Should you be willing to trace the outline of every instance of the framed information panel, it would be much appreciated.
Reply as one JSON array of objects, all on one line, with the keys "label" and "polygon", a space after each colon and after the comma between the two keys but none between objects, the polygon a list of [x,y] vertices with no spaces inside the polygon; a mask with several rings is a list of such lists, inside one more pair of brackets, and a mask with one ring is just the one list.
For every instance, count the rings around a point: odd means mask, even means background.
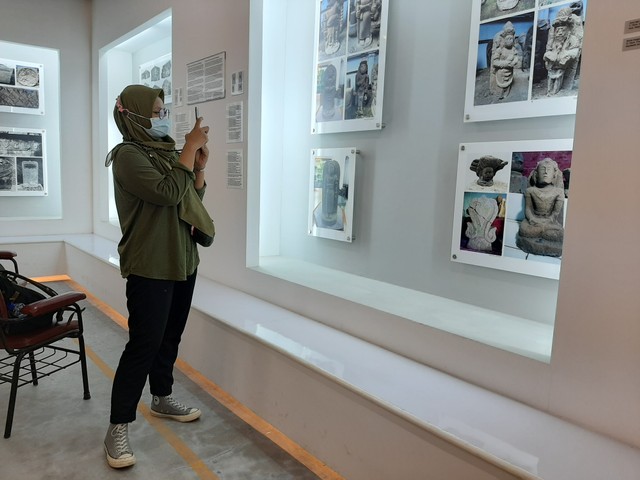
[{"label": "framed information panel", "polygon": [[312,107],[311,132],[315,134],[381,129],[387,30],[388,0],[317,0],[315,31],[314,67],[312,90]]},{"label": "framed information panel", "polygon": [[451,255],[453,261],[554,279],[558,279],[562,254],[565,221],[569,196],[569,187],[572,159],[572,139],[536,141],[471,143],[460,145],[454,213]]},{"label": "framed information panel", "polygon": [[47,167],[45,154],[46,150],[44,130],[18,128],[10,127],[0,127],[0,196],[47,196]]}]

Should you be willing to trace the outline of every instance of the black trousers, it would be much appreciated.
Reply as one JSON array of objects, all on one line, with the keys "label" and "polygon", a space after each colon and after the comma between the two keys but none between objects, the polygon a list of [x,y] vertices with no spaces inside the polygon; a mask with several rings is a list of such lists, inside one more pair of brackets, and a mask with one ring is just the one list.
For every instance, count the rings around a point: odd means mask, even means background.
[{"label": "black trousers", "polygon": [[133,275],[127,276],[126,291],[128,312],[129,340],[124,349],[117,368],[112,388],[110,422],[114,424],[121,423],[130,423],[136,419],[136,409],[148,376],[151,395],[166,396],[172,393],[174,363],[177,359],[179,343],[186,324],[192,300],[196,276],[196,271],[184,281],[155,280]]}]

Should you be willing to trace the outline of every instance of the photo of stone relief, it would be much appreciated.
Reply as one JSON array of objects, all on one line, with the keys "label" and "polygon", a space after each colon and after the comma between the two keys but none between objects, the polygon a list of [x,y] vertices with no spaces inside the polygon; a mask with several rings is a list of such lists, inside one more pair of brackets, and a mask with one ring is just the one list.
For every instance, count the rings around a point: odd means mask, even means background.
[{"label": "photo of stone relief", "polygon": [[312,150],[310,166],[310,184],[308,234],[313,236],[348,242],[354,241],[352,232],[353,222],[354,184],[356,157],[356,148],[326,148]]},{"label": "photo of stone relief", "polygon": [[316,23],[316,38],[312,103],[312,133],[329,133],[364,130],[381,129],[383,83],[384,79],[384,63],[388,0],[318,0]]},{"label": "photo of stone relief", "polygon": [[43,69],[42,65],[0,58],[0,112],[21,113],[25,114],[44,115],[44,106],[43,83],[42,79]]},{"label": "photo of stone relief", "polygon": [[460,148],[452,246],[452,260],[460,262],[552,278],[558,278],[563,246],[565,217],[568,203],[572,155],[571,140],[538,141],[464,144]]},{"label": "photo of stone relief", "polygon": [[0,196],[43,196],[47,194],[45,151],[44,141],[45,135],[45,130],[36,130],[0,127]]},{"label": "photo of stone relief", "polygon": [[172,64],[171,55],[168,54],[141,65],[139,68],[139,83],[152,88],[161,88],[164,93],[164,104],[172,104]]},{"label": "photo of stone relief", "polygon": [[574,114],[579,86],[581,56],[587,5],[587,0],[542,2],[537,6],[534,0],[475,0],[471,27],[465,108],[465,121],[475,121],[566,114]]}]

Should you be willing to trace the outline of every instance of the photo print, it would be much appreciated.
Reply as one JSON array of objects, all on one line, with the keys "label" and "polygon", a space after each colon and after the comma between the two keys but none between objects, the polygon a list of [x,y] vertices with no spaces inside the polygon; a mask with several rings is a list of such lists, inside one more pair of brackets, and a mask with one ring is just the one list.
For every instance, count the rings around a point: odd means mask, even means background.
[{"label": "photo print", "polygon": [[308,234],[313,236],[348,242],[353,242],[352,228],[353,224],[354,184],[356,157],[356,148],[324,148],[312,150],[310,166],[310,184]]},{"label": "photo print", "polygon": [[572,154],[572,139],[540,141],[474,143],[460,145],[452,244],[452,260],[487,267],[550,278],[559,278],[564,235],[564,228],[568,202]]},{"label": "photo print", "polygon": [[139,80],[140,84],[153,88],[159,88],[163,90],[164,94],[164,104],[172,104],[172,63],[171,54],[167,54],[139,66]]},{"label": "photo print", "polygon": [[40,115],[44,115],[43,86],[42,76],[43,70],[43,65],[1,58],[0,59],[0,112],[21,113]]},{"label": "photo print", "polygon": [[316,42],[315,49],[312,106],[311,133],[330,133],[381,129],[381,125],[387,21],[388,0],[319,0],[317,4],[315,34]]},{"label": "photo print", "polygon": [[44,142],[45,130],[38,130],[0,127],[0,196],[43,196],[47,194],[46,173],[46,164],[44,155],[45,147]]},{"label": "photo print", "polygon": [[467,74],[467,85],[465,101],[465,121],[480,121],[553,115],[574,114],[576,109],[587,0],[539,3],[528,0],[476,0],[473,6]]}]

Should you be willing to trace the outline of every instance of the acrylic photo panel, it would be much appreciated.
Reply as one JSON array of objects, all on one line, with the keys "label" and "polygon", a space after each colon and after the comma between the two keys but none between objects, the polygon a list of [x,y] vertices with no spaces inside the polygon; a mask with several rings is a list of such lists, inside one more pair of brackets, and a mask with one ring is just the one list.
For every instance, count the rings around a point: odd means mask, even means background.
[{"label": "acrylic photo panel", "polygon": [[555,2],[543,5],[526,0],[473,0],[468,60],[464,120],[468,122],[569,114],[575,114],[576,109],[587,1],[575,2]]},{"label": "acrylic photo panel", "polygon": [[38,115],[44,115],[45,111],[44,106],[44,88],[43,65],[21,61],[0,58],[0,112],[5,112]]},{"label": "acrylic photo panel", "polygon": [[310,174],[308,231],[309,235],[352,243],[355,168],[357,155],[355,148],[324,148],[312,150],[310,160]]},{"label": "acrylic photo panel", "polygon": [[311,100],[312,104],[311,132],[315,134],[371,130],[381,129],[384,86],[384,73],[387,33],[388,0],[318,0],[316,10],[314,62],[314,69]]},{"label": "acrylic photo panel", "polygon": [[47,196],[47,167],[45,154],[46,150],[44,130],[27,129],[7,127],[0,127],[0,196]]},{"label": "acrylic photo panel", "polygon": [[536,141],[471,143],[460,145],[454,213],[451,256],[453,261],[547,278],[558,279],[561,264],[564,229],[568,203],[572,155],[572,139]]}]

